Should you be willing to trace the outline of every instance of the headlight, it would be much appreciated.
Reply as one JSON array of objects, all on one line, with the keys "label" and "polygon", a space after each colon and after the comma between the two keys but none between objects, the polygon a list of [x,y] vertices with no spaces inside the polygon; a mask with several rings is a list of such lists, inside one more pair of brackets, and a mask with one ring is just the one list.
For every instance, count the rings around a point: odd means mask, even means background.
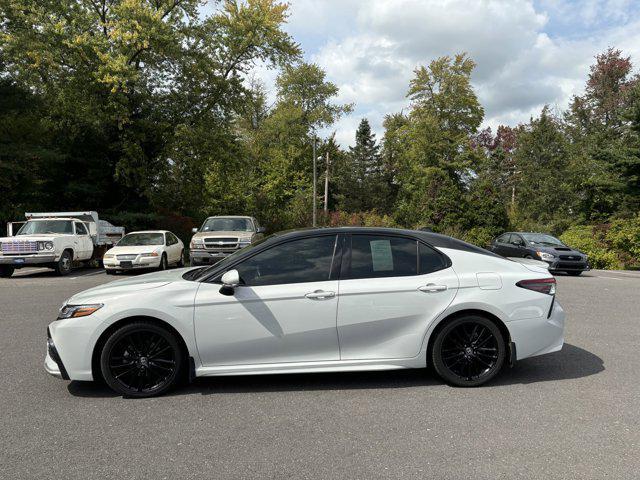
[{"label": "headlight", "polygon": [[251,244],[251,239],[240,239],[239,241],[239,245],[242,246],[247,246]]},{"label": "headlight", "polygon": [[537,254],[540,259],[548,261],[551,261],[555,259],[555,256],[552,254],[544,252],[538,251]]},{"label": "headlight", "polygon": [[160,255],[156,252],[150,252],[148,253],[143,253],[139,255],[142,257],[157,257]]},{"label": "headlight", "polygon": [[50,251],[54,249],[54,245],[53,242],[49,241],[46,241],[44,245],[45,249]]},{"label": "headlight", "polygon": [[102,308],[103,304],[88,304],[84,305],[64,305],[60,310],[57,318],[60,319],[74,318],[88,316],[101,308]]},{"label": "headlight", "polygon": [[199,240],[192,240],[190,244],[190,248],[193,249],[204,249],[204,245],[203,241]]},{"label": "headlight", "polygon": [[114,258],[114,254],[104,254],[103,259],[110,259]]}]

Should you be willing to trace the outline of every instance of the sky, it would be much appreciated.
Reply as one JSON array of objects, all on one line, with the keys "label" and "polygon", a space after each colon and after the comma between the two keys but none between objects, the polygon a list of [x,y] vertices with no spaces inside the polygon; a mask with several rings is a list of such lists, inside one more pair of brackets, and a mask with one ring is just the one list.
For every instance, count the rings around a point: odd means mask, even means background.
[{"label": "sky", "polygon": [[[640,65],[640,0],[289,0],[290,17],[284,28],[303,49],[306,61],[316,63],[326,71],[328,80],[340,87],[337,103],[353,103],[354,111],[322,134],[327,135],[335,131],[337,141],[344,147],[353,144],[358,123],[366,116],[379,140],[383,132],[382,124],[385,115],[408,109],[406,93],[415,68],[441,56],[465,52],[478,64],[472,75],[472,83],[485,111],[484,127],[496,128],[500,124],[515,126],[537,115],[546,103],[559,112],[565,108],[573,95],[582,93],[593,57],[610,46],[618,48]],[[257,67],[256,74],[272,92],[277,72]]]}]

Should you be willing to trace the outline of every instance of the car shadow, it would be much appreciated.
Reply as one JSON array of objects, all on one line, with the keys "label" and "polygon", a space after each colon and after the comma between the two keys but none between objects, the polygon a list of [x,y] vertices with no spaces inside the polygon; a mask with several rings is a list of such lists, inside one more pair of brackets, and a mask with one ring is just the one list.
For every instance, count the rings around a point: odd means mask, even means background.
[{"label": "car shadow", "polygon": [[[195,379],[191,384],[172,391],[168,395],[202,394],[200,395],[263,392],[284,392],[305,391],[415,388],[443,384],[435,374],[423,369],[374,372],[311,373],[299,374],[205,377]],[[566,343],[560,352],[519,361],[513,368],[506,367],[495,379],[482,388],[501,387],[511,385],[577,379],[597,374],[605,370],[603,359],[582,348]],[[118,396],[103,383],[71,381],[68,385],[68,390],[72,395],[80,397],[111,397]]]},{"label": "car shadow", "polygon": [[104,269],[89,267],[83,267],[75,268],[66,276],[59,276],[53,269],[33,268],[26,267],[26,268],[17,269],[10,279],[13,280],[18,281],[22,279],[47,278],[51,278],[56,277],[62,279],[96,275],[104,273]]}]

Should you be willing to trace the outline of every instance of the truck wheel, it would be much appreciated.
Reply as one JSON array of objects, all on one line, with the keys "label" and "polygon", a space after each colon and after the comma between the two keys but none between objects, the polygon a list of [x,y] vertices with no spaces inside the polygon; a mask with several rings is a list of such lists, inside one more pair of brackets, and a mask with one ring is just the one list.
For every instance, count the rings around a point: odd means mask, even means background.
[{"label": "truck wheel", "polygon": [[177,267],[180,268],[184,267],[185,263],[184,262],[184,250],[182,250],[180,254],[180,258],[177,264]]},{"label": "truck wheel", "polygon": [[12,276],[15,270],[14,267],[10,266],[1,266],[0,269],[0,278],[8,278]]},{"label": "truck wheel", "polygon": [[67,250],[62,253],[60,258],[55,267],[56,273],[61,276],[65,276],[71,272],[72,264],[72,260],[71,253]]}]

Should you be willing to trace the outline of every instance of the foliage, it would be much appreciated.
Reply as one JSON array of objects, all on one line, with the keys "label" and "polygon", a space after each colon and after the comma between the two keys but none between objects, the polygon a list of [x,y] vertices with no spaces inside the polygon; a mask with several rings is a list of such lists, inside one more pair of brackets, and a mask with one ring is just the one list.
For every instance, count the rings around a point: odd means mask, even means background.
[{"label": "foliage", "polygon": [[617,254],[608,247],[603,229],[596,226],[587,226],[577,225],[570,228],[561,235],[560,239],[566,244],[581,251],[589,256],[589,262],[592,268],[607,269],[619,269],[622,265]]}]

